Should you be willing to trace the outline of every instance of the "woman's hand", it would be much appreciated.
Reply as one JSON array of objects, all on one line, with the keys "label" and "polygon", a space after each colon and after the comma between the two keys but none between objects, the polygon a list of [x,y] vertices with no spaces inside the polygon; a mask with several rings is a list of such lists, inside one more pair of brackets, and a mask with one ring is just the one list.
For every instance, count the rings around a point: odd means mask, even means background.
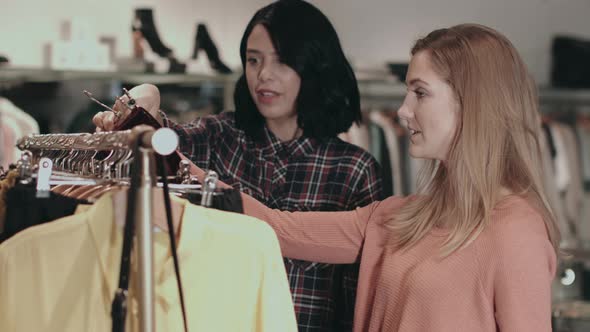
[{"label": "woman's hand", "polygon": [[[99,112],[91,119],[96,126],[96,132],[105,131],[112,131],[131,114],[131,109],[126,105],[129,99],[127,96],[122,96],[116,100],[112,108],[116,112],[108,111]],[[161,124],[164,124],[160,115],[159,116],[160,96],[159,91],[157,87],[151,84],[142,84],[131,89],[128,93],[135,101],[136,105],[143,108],[149,113]]]},{"label": "woman's hand", "polygon": [[107,131],[113,131],[117,125],[121,123],[131,114],[131,110],[124,105],[122,101],[117,100],[112,108],[116,112],[109,111],[105,111],[99,112],[94,116],[92,120],[96,127],[96,132]]}]

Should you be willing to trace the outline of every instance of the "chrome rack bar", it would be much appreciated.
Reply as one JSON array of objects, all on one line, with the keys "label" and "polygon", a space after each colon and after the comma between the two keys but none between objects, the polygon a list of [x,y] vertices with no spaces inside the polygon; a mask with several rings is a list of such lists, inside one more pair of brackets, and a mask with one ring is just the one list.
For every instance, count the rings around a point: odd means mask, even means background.
[{"label": "chrome rack bar", "polygon": [[54,134],[30,135],[23,137],[17,141],[17,147],[22,150],[113,150],[129,149],[132,145],[134,135],[131,130],[125,130],[123,131],[89,133],[69,134]]}]

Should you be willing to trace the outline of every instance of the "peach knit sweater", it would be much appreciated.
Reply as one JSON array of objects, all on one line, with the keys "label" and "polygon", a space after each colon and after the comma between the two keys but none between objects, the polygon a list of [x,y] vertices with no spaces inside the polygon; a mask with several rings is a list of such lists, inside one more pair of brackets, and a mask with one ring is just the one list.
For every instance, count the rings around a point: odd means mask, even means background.
[{"label": "peach knit sweater", "polygon": [[349,212],[284,212],[270,209],[248,196],[243,194],[245,213],[266,221],[273,227],[279,239],[283,256],[311,261],[339,264],[346,264],[361,261],[354,320],[354,331],[435,331],[440,332],[475,331],[479,332],[492,331],[538,332],[551,331],[551,283],[556,267],[556,258],[540,215],[525,199],[517,196],[508,196],[494,208],[491,225],[468,246],[441,260],[438,250],[445,239],[445,229],[435,229],[415,246],[407,250],[392,250],[385,240],[390,232],[383,224],[407,200],[396,196]]}]

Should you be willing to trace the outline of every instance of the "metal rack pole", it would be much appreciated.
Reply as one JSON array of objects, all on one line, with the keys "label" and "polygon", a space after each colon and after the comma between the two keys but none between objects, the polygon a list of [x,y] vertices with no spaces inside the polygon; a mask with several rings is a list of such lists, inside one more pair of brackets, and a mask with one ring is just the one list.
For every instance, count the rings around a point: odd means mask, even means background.
[{"label": "metal rack pole", "polygon": [[156,184],[156,179],[154,157],[152,148],[139,147],[139,154],[136,161],[140,163],[140,172],[137,184],[135,211],[135,225],[137,232],[137,257],[139,278],[138,282],[139,290],[138,298],[139,308],[139,330],[145,332],[155,332],[154,291],[154,279],[152,229],[152,189]]},{"label": "metal rack pole", "polygon": [[137,160],[140,164],[140,173],[131,176],[137,176],[136,181],[132,181],[132,186],[137,185],[135,208],[135,223],[137,238],[137,250],[139,281],[139,292],[138,296],[139,308],[139,327],[141,332],[155,332],[154,276],[152,230],[153,232],[153,190],[156,186],[157,179],[154,154],[167,155],[174,152],[178,144],[178,137],[170,128],[163,128],[156,131],[150,130],[137,136],[139,141]]}]

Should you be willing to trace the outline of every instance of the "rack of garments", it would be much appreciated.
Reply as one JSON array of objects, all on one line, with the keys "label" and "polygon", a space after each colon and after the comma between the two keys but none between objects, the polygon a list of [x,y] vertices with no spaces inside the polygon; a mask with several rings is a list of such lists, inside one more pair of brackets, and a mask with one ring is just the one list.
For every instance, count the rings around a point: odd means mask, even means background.
[{"label": "rack of garments", "polygon": [[590,167],[590,125],[589,115],[586,113],[569,110],[548,112],[543,115],[543,128],[541,141],[545,156],[545,171],[546,189],[558,219],[562,220],[562,231],[566,247],[573,248],[579,248],[590,239],[590,216],[586,208],[590,191],[586,187],[590,177],[590,173],[585,170]]},{"label": "rack of garments", "polygon": [[558,198],[554,205],[562,211],[563,218],[575,226],[574,243],[573,247],[577,250],[581,249],[590,250],[590,142],[587,138],[590,134],[590,91],[578,89],[576,90],[547,88],[539,90],[540,109],[543,116],[545,139],[551,154],[551,168],[547,168],[546,175],[553,178],[550,184],[556,188]]},{"label": "rack of garments", "polygon": [[[152,273],[140,272],[151,268],[139,265],[141,255],[131,256],[129,268],[129,287],[124,308],[129,313],[125,323],[126,331],[149,331],[148,325],[159,331],[182,331],[183,322],[180,293],[184,294],[188,331],[214,330],[295,331],[296,327],[294,312],[277,239],[271,228],[259,220],[239,214],[196,205],[182,196],[200,194],[201,202],[215,200],[216,192],[208,192],[208,182],[200,186],[189,183],[170,185],[170,195],[155,182],[156,176],[149,157],[148,147],[137,144],[137,137],[149,145],[157,135],[144,133],[139,136],[131,131],[108,133],[28,136],[19,142],[19,147],[29,149],[19,167],[1,180],[18,184],[39,193],[40,179],[48,179],[50,198],[82,188],[105,186],[86,196],[86,202],[77,204],[72,214],[24,229],[0,244],[0,331],[66,331],[109,330],[115,320],[111,320],[112,304],[122,264],[125,230],[131,209],[144,220],[144,232],[152,236],[153,252]],[[182,293],[177,291],[169,236],[176,232],[179,273],[183,282]],[[151,291],[153,298],[154,314],[143,314],[143,304]],[[138,249],[146,245],[139,240],[144,235],[139,229],[136,243]],[[56,168],[49,176],[42,171],[51,163]],[[170,201],[170,213],[166,213],[162,196]],[[143,281],[146,275],[152,276],[153,287],[141,286],[151,283]],[[128,197],[142,197],[141,203],[130,201]],[[138,187],[133,186],[141,176],[146,176]]]},{"label": "rack of garments", "polygon": [[388,107],[378,107],[374,106],[363,111],[363,120],[359,125],[355,124],[345,133],[339,135],[340,139],[356,145],[371,153],[381,165],[383,178],[384,194],[388,196],[393,195],[406,195],[418,192],[421,172],[425,163],[423,160],[410,157],[409,152],[409,135],[406,129],[399,123],[396,111]]},{"label": "rack of garments", "polygon": [[590,115],[588,106],[561,103],[554,105],[545,105],[543,116],[541,145],[544,159],[545,185],[548,199],[560,224],[562,239],[561,246],[572,256],[561,261],[557,271],[557,277],[553,283],[553,300],[556,305],[571,305],[571,301],[590,300],[590,259],[588,255],[590,247],[590,189],[588,185],[590,178],[590,171],[586,175],[586,170],[590,165]]}]

